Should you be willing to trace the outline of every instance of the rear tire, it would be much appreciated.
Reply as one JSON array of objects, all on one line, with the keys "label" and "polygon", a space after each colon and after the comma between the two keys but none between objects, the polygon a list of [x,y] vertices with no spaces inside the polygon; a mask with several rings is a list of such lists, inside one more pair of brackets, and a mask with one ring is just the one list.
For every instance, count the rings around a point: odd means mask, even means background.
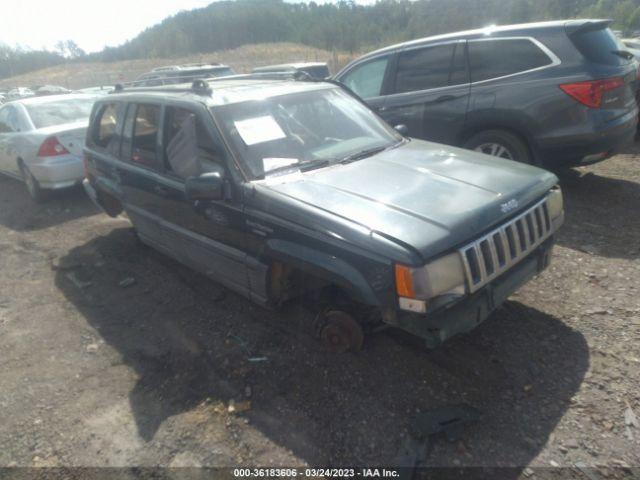
[{"label": "rear tire", "polygon": [[26,186],[28,192],[34,202],[39,203],[43,202],[45,199],[45,193],[37,180],[30,171],[23,161],[19,161],[19,167],[22,178]]},{"label": "rear tire", "polygon": [[527,146],[519,137],[509,132],[502,130],[487,130],[475,134],[468,139],[464,144],[465,148],[501,158],[517,161],[522,163],[533,164],[535,163]]}]

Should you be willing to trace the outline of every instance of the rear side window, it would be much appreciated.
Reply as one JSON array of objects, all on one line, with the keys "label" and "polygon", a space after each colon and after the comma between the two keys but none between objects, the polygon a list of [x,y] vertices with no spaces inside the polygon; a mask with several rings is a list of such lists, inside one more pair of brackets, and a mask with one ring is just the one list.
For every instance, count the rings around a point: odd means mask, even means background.
[{"label": "rear side window", "polygon": [[167,107],[165,115],[164,146],[164,162],[165,170],[182,179],[200,175],[206,172],[214,171],[223,165],[223,151],[218,142],[214,141],[198,115],[190,110],[177,107]]},{"label": "rear side window", "polygon": [[131,162],[143,166],[150,168],[157,168],[157,162],[158,136],[161,111],[160,105],[144,104],[139,104],[136,109],[135,117],[133,123],[132,147]]},{"label": "rear side window", "polygon": [[362,98],[368,98],[380,96],[386,69],[390,57],[384,57],[373,60],[358,66],[353,69],[344,76],[341,81],[354,92]]},{"label": "rear side window", "polygon": [[102,106],[99,110],[94,123],[95,126],[92,133],[92,138],[94,145],[105,149],[110,153],[117,155],[120,141],[119,134],[121,118],[122,103],[114,102]]},{"label": "rear side window", "polygon": [[575,46],[585,58],[595,63],[614,66],[626,64],[632,61],[612,52],[614,52],[626,49],[619,41],[609,28],[600,28],[600,29],[580,31],[569,36]]},{"label": "rear side window", "polygon": [[431,89],[442,87],[449,85],[449,81],[455,44],[448,44],[415,49],[403,52],[399,56],[397,70],[395,80],[395,92],[399,93]]},{"label": "rear side window", "polygon": [[471,81],[476,82],[518,73],[552,64],[551,58],[529,39],[496,39],[494,40],[469,41],[468,45]]}]

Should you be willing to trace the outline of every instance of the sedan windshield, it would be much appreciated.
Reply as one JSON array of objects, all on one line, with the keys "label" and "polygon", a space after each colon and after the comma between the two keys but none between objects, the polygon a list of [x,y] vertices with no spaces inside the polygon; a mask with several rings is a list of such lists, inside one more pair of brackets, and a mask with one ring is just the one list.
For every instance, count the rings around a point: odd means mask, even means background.
[{"label": "sedan windshield", "polygon": [[226,134],[242,161],[243,168],[252,179],[261,179],[282,170],[302,170],[314,168],[337,162],[358,160],[399,143],[402,138],[374,115],[361,103],[337,87],[278,96],[230,104],[213,108],[214,113],[222,124]]},{"label": "sedan windshield", "polygon": [[34,103],[25,105],[31,119],[36,129],[83,121],[88,121],[95,98],[93,97],[85,97],[87,98],[58,99],[50,101]]}]

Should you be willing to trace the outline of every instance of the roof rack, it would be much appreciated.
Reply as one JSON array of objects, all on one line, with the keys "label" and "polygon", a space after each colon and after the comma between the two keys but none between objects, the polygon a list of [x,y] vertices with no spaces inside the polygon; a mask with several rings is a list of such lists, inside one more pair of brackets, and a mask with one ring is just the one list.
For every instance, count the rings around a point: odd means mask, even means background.
[{"label": "roof rack", "polygon": [[254,80],[285,80],[308,81],[312,81],[316,80],[312,76],[305,72],[301,71],[279,71],[277,72],[259,72],[219,77],[208,78],[207,81],[220,81],[240,79]]},{"label": "roof rack", "polygon": [[205,79],[197,79],[193,81],[189,87],[171,86],[136,86],[134,85],[130,86],[120,83],[116,84],[110,93],[120,93],[124,92],[126,86],[126,90],[136,92],[142,92],[146,91],[151,92],[160,92],[183,93],[189,92],[205,96],[212,96],[213,91]]},{"label": "roof rack", "polygon": [[[218,77],[214,77],[194,79],[191,77],[186,77],[193,81],[190,86],[181,87],[179,83],[171,82],[172,83],[155,86],[139,85],[141,82],[118,83],[110,93],[122,93],[125,89],[137,92],[147,91],[154,92],[163,92],[182,93],[189,92],[207,96],[212,95],[213,91],[211,87],[211,83],[233,80],[289,80],[305,82],[325,82],[334,84],[345,88],[344,85],[337,81],[329,78],[325,79],[317,79],[305,72],[301,71],[293,72],[273,72],[242,74]],[[177,80],[174,76],[173,80]]]}]

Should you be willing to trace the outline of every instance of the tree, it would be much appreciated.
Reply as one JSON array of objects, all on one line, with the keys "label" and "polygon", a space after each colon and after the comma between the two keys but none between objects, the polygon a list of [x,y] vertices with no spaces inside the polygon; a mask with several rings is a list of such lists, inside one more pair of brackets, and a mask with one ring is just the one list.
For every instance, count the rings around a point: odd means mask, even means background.
[{"label": "tree", "polygon": [[58,41],[55,46],[55,49],[59,54],[61,56],[68,59],[75,59],[80,58],[86,56],[86,52],[77,45],[75,41],[71,40],[64,41]]}]

